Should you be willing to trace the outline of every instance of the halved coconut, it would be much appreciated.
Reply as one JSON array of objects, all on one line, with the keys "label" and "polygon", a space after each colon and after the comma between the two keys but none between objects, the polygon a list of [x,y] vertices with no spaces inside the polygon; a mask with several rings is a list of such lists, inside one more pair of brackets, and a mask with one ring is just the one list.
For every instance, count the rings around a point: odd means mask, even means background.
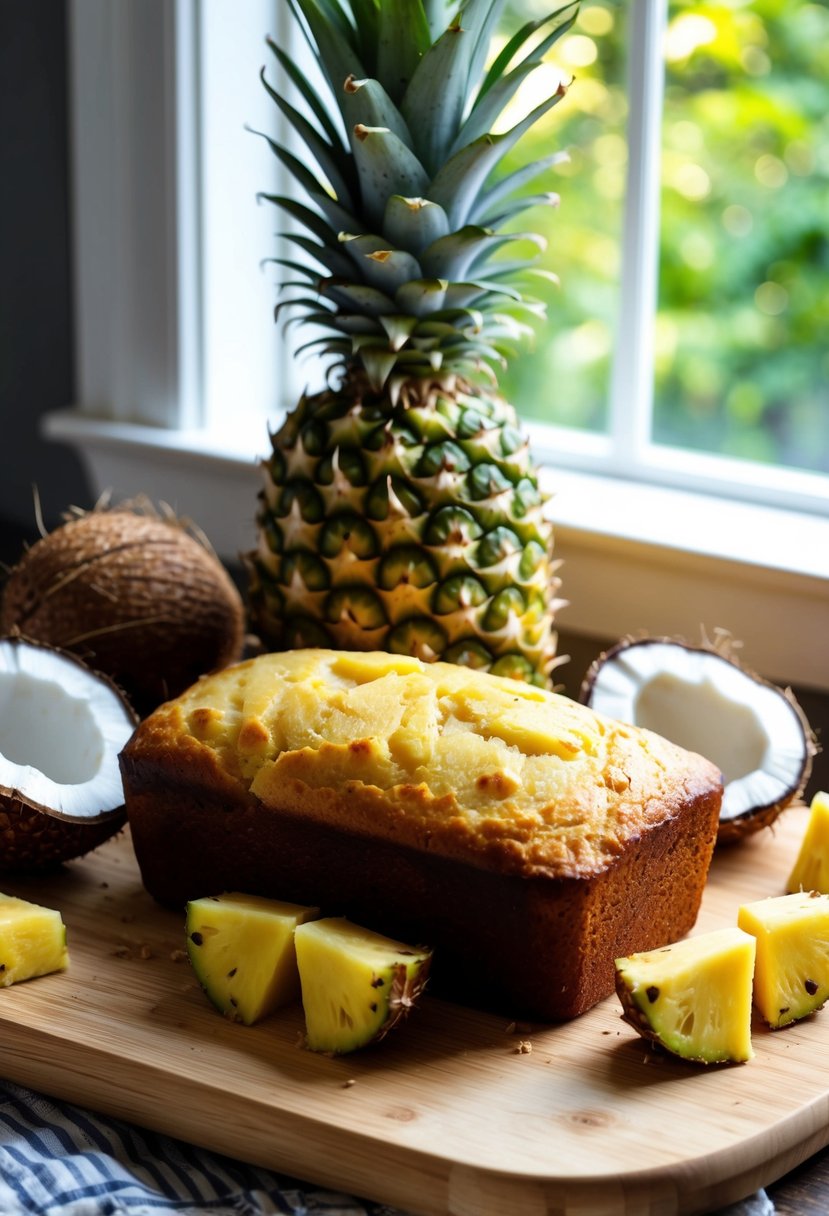
[{"label": "halved coconut", "polygon": [[718,840],[732,840],[766,826],[803,791],[811,771],[814,746],[809,725],[793,696],[739,666],[730,656],[708,646],[692,646],[680,641],[648,638],[622,641],[597,659],[587,673],[580,694],[581,701],[600,713],[653,731],[719,765],[725,785]]},{"label": "halved coconut", "polygon": [[116,687],[77,658],[16,635],[0,639],[0,872],[30,870],[60,863],[90,851],[121,828],[125,820],[118,754],[134,730],[138,718]]}]

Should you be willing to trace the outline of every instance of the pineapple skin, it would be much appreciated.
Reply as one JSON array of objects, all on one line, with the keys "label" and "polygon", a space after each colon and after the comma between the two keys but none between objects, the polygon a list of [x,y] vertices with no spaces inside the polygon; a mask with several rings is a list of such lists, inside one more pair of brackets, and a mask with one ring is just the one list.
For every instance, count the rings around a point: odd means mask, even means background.
[{"label": "pineapple skin", "polygon": [[756,950],[755,938],[740,928],[726,928],[688,938],[677,943],[616,960],[616,990],[622,1005],[623,1019],[645,1038],[685,1061],[706,1065],[748,1062],[754,1056],[751,1040],[752,989]]},{"label": "pineapple skin", "polygon": [[298,925],[318,915],[319,909],[242,893],[233,892],[187,902],[185,923],[187,952],[195,974],[204,992],[215,1008],[229,1020],[249,1026],[267,1017],[299,996],[300,990],[293,936]]},{"label": "pineapple skin", "polygon": [[265,485],[260,497],[258,549],[248,557],[250,622],[268,650],[314,646],[409,655],[426,661],[444,660],[547,687],[557,660],[553,618],[559,605],[553,527],[544,513],[545,501],[513,408],[495,392],[480,393],[458,379],[409,385],[393,404],[387,393],[373,391],[361,377],[350,377],[340,389],[305,397],[272,439],[272,455],[264,465]]},{"label": "pineapple skin", "polygon": [[430,949],[408,946],[339,917],[312,921],[297,928],[296,947],[306,1025],[306,1045],[309,1050],[336,1055],[347,1054],[381,1040],[405,1019],[418,1002],[428,978],[432,955]]}]

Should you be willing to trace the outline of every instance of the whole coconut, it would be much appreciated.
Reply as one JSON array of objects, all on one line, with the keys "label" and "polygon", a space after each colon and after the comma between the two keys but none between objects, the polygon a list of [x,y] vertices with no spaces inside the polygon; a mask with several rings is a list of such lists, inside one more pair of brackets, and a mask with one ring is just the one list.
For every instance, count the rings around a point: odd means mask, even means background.
[{"label": "whole coconut", "polygon": [[18,632],[80,656],[90,666],[110,677],[125,691],[135,709],[142,715],[185,690],[201,675],[240,659],[244,640],[244,612],[240,594],[220,562],[206,544],[186,524],[142,506],[123,504],[112,508],[99,508],[72,518],[34,544],[8,576],[0,608],[0,633]]}]

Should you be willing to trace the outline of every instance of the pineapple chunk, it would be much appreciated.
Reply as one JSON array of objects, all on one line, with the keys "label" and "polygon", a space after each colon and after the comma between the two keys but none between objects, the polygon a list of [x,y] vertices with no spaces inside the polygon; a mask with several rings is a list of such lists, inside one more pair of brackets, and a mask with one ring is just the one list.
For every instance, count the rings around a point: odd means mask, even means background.
[{"label": "pineapple chunk", "polygon": [[8,987],[15,983],[65,969],[69,960],[66,943],[66,931],[59,911],[46,908],[6,894],[0,894],[0,987]]},{"label": "pineapple chunk", "polygon": [[328,918],[303,924],[297,928],[295,939],[306,1024],[306,1043],[311,1050],[336,1054],[351,1052],[383,1037],[406,1016],[417,1000],[425,984],[431,960],[431,950],[413,948],[360,927],[342,918]]},{"label": "pineapple chunk", "polygon": [[299,924],[318,914],[318,909],[245,894],[230,893],[219,896],[202,898],[189,902],[186,909],[187,951],[196,975],[207,996],[220,1012],[231,1020],[251,1025],[298,997],[300,990],[294,945],[294,931]]},{"label": "pineapple chunk", "polygon": [[812,799],[809,819],[797,858],[787,884],[787,891],[791,893],[802,891],[814,891],[829,893],[829,793],[819,791]]},{"label": "pineapple chunk", "polygon": [[765,1022],[774,1029],[786,1026],[818,1010],[829,997],[829,896],[815,892],[799,892],[780,897],[764,899],[741,907],[738,914],[738,925],[757,939],[757,949],[754,985],[754,1003]]},{"label": "pineapple chunk", "polygon": [[349,653],[345,652],[336,656],[331,665],[331,670],[333,674],[353,681],[358,684],[375,680],[391,673],[402,675],[414,674],[422,670],[422,663],[417,659],[412,657],[374,652],[362,652]]},{"label": "pineapple chunk", "polygon": [[753,1057],[751,1038],[752,981],[756,947],[754,937],[739,928],[724,928],[683,940],[675,944],[616,960],[616,988],[623,1007],[623,1017],[644,1037],[653,1040],[673,1054],[689,1061],[708,1064],[747,1061]]}]

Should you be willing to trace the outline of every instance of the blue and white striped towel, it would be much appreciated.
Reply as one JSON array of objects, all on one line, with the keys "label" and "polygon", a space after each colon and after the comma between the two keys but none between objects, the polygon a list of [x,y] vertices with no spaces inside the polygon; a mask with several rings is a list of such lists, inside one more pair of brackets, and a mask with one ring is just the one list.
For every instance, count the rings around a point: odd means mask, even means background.
[{"label": "blue and white striped towel", "polygon": [[[406,1216],[394,1208],[307,1186],[292,1179],[240,1163],[152,1133],[140,1131],[125,1123],[103,1118],[69,1104],[57,1102],[10,1083],[0,1081],[0,1216]],[[774,1208],[763,1191],[720,1216],[774,1216]]]},{"label": "blue and white striped towel", "polygon": [[295,1180],[237,1162],[152,1133],[140,1131],[125,1123],[103,1118],[69,1104],[56,1102],[7,1082],[0,1082],[0,1216],[404,1216],[393,1208],[310,1187]]}]

